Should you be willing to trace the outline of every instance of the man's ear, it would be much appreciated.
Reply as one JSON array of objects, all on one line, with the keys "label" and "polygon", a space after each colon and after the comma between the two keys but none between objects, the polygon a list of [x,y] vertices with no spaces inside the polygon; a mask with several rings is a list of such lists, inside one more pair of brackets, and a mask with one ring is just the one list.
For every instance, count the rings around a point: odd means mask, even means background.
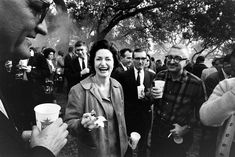
[{"label": "man's ear", "polygon": [[185,59],[185,64],[184,68],[191,62],[187,59],[186,61]]}]

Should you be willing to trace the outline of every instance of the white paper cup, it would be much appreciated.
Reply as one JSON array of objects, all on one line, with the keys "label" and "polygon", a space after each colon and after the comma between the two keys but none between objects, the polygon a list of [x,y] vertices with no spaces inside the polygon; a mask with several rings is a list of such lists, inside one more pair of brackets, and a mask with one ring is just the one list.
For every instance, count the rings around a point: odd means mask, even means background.
[{"label": "white paper cup", "polygon": [[161,95],[158,97],[156,98],[162,98],[163,94],[163,90],[165,85],[165,81],[159,80],[155,80],[154,82],[154,86],[159,90],[161,90]]},{"label": "white paper cup", "polygon": [[141,86],[137,86],[138,98],[138,99],[142,99],[145,95],[144,90],[145,89],[144,85],[139,85]]},{"label": "white paper cup", "polygon": [[138,143],[141,137],[139,133],[135,132],[132,132],[130,135],[131,144],[130,144],[132,149],[134,149],[132,150],[136,149]]},{"label": "white paper cup", "polygon": [[38,105],[35,107],[34,108],[36,118],[36,122],[37,126],[40,130],[42,130],[52,123],[58,119],[60,110],[62,108],[58,105],[53,103],[46,103]]},{"label": "white paper cup", "polygon": [[183,137],[177,136],[175,138],[174,136],[174,141],[176,144],[180,144],[183,143]]}]

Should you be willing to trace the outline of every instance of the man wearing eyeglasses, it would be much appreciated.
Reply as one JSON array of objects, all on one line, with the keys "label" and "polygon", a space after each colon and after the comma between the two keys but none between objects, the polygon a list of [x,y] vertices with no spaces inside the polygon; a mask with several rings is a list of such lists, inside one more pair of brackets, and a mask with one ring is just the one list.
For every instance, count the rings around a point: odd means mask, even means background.
[{"label": "man wearing eyeglasses", "polygon": [[176,45],[171,47],[169,52],[166,58],[166,62],[167,70],[159,72],[155,78],[155,80],[161,80],[165,81],[165,83],[163,91],[158,89],[158,86],[152,87],[151,93],[154,100],[154,118],[152,131],[151,138],[151,156],[153,157],[157,156],[164,157],[185,157],[186,153],[189,149],[193,141],[193,134],[192,130],[199,120],[198,115],[198,111],[201,105],[205,100],[205,90],[202,81],[198,78],[184,69],[188,62],[189,56],[189,51],[187,47],[183,45]]},{"label": "man wearing eyeglasses", "polygon": [[[147,52],[143,49],[135,49],[132,54],[133,62],[133,67],[124,72],[119,74],[118,80],[121,84],[123,88],[124,94],[125,113],[125,117],[127,128],[127,132],[129,136],[131,132],[138,132],[141,136],[138,146],[138,156],[142,157],[146,157],[147,145],[147,141],[148,133],[150,129],[151,121],[151,108],[150,110],[151,103],[149,93],[151,85],[155,75],[144,68],[147,58]],[[127,156],[131,156],[129,149],[127,155]]]},{"label": "man wearing eyeglasses", "polygon": [[[49,7],[51,2],[47,0],[0,0],[0,62],[4,62],[13,58],[22,59],[30,57],[30,50],[29,48],[31,44],[29,38],[35,38],[38,33],[44,35],[47,33],[47,29],[44,21],[43,20]],[[63,123],[62,119],[60,118],[40,132],[38,126],[33,126],[32,131],[23,132],[21,137],[20,132],[18,132],[13,122],[12,113],[9,109],[15,109],[10,107],[11,104],[7,103],[5,92],[2,88],[5,82],[2,80],[3,76],[2,69],[4,67],[0,67],[0,157],[53,157],[58,154],[62,147],[66,144],[67,140],[66,138],[68,134],[67,128],[67,124]],[[27,146],[24,141],[24,140],[29,142]]]}]

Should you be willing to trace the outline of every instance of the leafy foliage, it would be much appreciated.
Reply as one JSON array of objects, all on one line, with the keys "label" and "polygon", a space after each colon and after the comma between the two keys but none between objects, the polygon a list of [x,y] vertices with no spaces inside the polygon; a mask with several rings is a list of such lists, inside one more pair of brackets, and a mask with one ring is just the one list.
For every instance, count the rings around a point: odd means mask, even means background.
[{"label": "leafy foliage", "polygon": [[88,29],[89,35],[86,34],[88,40],[92,41],[105,38],[111,40],[134,45],[147,45],[149,37],[158,43],[175,42],[179,36],[192,40],[203,40],[205,46],[213,46],[221,44],[229,40],[233,40],[235,33],[235,3],[231,0],[163,0],[102,0],[98,1],[94,0],[69,0],[67,3],[67,7],[71,18],[75,20],[78,28]]}]

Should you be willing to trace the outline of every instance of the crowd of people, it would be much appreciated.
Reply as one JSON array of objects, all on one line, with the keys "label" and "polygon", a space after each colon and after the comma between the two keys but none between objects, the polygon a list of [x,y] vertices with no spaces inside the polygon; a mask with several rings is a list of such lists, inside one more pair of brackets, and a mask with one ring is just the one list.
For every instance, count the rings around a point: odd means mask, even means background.
[{"label": "crowd of people", "polygon": [[[147,50],[139,47],[135,48],[124,48],[119,51],[114,44],[104,39],[94,42],[90,49],[84,41],[78,41],[68,48],[68,52],[58,51],[51,47],[36,48],[32,46],[28,38],[35,38],[37,34],[46,35],[47,31],[44,18],[51,3],[50,1],[2,0],[0,4],[0,20],[1,24],[0,37],[0,119],[1,123],[0,136],[0,156],[7,157],[35,157],[44,156],[52,157],[57,155],[67,142],[67,134],[77,137],[79,157],[129,157],[133,156],[132,142],[130,136],[131,132],[138,132],[141,137],[136,150],[138,157],[176,157],[186,157],[188,152],[194,141],[194,131],[198,127],[201,131],[199,157],[217,157],[222,156],[231,157],[235,155],[234,135],[235,131],[235,107],[234,103],[235,99],[233,86],[235,82],[235,50],[225,56],[213,58],[212,67],[208,67],[204,64],[205,56],[197,56],[195,64],[189,64],[190,59],[188,46],[180,44],[173,45],[166,54],[163,66],[161,60],[156,60],[148,54]],[[64,112],[59,119],[41,131],[35,124],[35,118],[33,109],[36,105],[49,102],[57,104],[55,92],[66,92],[67,102]],[[36,10],[33,6],[38,5],[42,8]],[[164,83],[163,89],[157,82]]]}]

